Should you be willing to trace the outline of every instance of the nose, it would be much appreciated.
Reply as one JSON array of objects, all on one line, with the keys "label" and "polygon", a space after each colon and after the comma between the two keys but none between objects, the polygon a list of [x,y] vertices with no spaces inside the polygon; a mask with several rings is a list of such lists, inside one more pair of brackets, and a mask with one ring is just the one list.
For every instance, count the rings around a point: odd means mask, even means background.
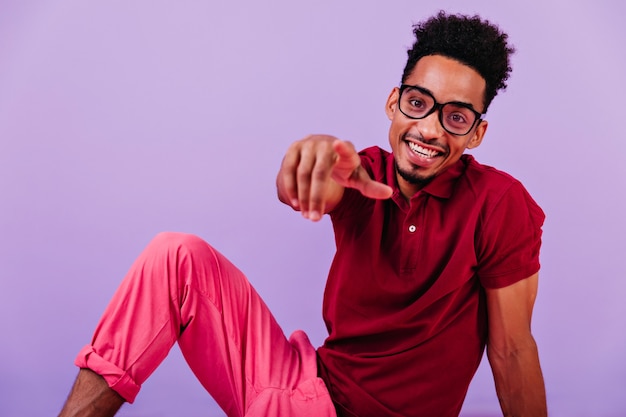
[{"label": "nose", "polygon": [[439,114],[440,110],[438,109],[430,114],[426,117],[422,119],[416,120],[417,127],[423,138],[423,139],[427,141],[439,138],[444,134],[444,129],[440,122],[439,118]]}]

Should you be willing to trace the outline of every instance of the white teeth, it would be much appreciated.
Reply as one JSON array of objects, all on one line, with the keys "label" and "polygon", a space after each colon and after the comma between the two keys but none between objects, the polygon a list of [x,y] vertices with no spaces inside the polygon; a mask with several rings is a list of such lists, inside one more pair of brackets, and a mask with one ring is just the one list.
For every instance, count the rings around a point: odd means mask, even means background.
[{"label": "white teeth", "polygon": [[438,155],[440,153],[439,152],[427,149],[417,144],[412,142],[408,142],[409,146],[411,150],[422,155],[426,157],[431,158]]}]

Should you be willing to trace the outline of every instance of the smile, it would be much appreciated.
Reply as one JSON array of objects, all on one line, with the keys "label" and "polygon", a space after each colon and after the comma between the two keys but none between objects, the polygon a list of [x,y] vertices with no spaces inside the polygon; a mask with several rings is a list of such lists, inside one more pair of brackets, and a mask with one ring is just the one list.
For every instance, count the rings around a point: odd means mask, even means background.
[{"label": "smile", "polygon": [[441,155],[441,152],[440,152],[430,149],[425,148],[416,143],[408,141],[408,145],[411,150],[415,153],[423,157],[428,158],[432,158]]}]

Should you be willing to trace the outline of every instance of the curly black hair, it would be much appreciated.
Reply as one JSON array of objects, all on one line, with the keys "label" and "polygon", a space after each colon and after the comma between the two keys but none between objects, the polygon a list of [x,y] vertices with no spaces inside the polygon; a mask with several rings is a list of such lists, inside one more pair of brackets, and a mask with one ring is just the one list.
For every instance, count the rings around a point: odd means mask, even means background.
[{"label": "curly black hair", "polygon": [[507,44],[508,35],[487,20],[482,20],[479,16],[449,15],[441,10],[436,16],[415,25],[413,30],[416,40],[412,47],[408,52],[408,59],[402,77],[404,83],[420,59],[425,56],[432,55],[442,55],[456,60],[475,69],[486,80],[486,87],[484,101],[484,113],[498,92],[507,88],[506,82],[511,72],[510,56],[515,50],[513,46]]}]

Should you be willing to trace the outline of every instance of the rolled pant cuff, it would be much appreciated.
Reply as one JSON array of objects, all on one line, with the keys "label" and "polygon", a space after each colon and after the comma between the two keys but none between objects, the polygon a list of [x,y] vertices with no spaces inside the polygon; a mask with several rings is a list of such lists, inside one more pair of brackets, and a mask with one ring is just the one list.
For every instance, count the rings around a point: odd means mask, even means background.
[{"label": "rolled pant cuff", "polygon": [[129,403],[133,403],[141,387],[136,383],[128,373],[112,363],[106,360],[96,353],[92,345],[86,345],[79,353],[76,358],[74,364],[80,368],[87,368],[91,370],[104,378],[110,388],[117,392],[121,396]]}]

